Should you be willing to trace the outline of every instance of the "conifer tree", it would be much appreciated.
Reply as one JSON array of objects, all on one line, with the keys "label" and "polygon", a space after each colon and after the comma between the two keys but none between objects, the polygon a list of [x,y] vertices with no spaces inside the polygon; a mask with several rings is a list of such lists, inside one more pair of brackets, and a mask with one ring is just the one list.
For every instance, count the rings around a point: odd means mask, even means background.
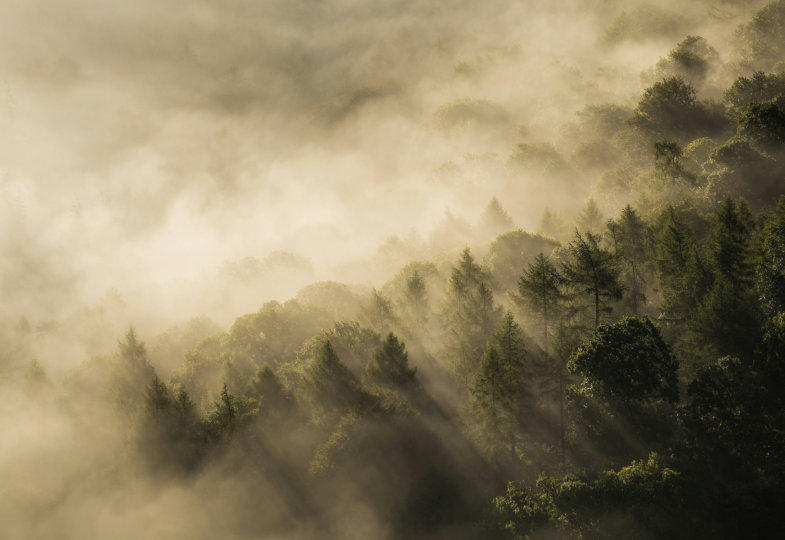
[{"label": "conifer tree", "polygon": [[603,216],[595,200],[590,198],[587,202],[584,208],[578,217],[577,222],[578,230],[597,234],[601,233],[603,222]]},{"label": "conifer tree", "polygon": [[516,410],[516,386],[496,348],[491,344],[482,359],[470,390],[471,395],[470,408],[478,426],[479,438],[491,457],[498,458],[501,451],[506,448],[511,454],[515,453],[515,435],[517,425]]},{"label": "conifer tree", "polygon": [[372,361],[368,365],[366,371],[368,378],[374,382],[396,388],[403,389],[411,387],[415,382],[416,368],[410,368],[408,362],[408,354],[405,348],[405,344],[391,332],[374,353]]},{"label": "conifer tree", "polygon": [[602,248],[599,244],[600,237],[589,232],[583,236],[576,231],[574,240],[569,243],[567,250],[567,259],[562,265],[562,274],[570,287],[579,294],[589,295],[594,308],[594,327],[600,326],[600,312],[608,312],[612,309],[607,305],[608,301],[621,299],[623,290],[619,280],[619,273],[616,259],[612,253]]},{"label": "conifer tree", "polygon": [[445,314],[448,327],[448,340],[447,347],[452,369],[457,378],[468,388],[487,345],[500,319],[500,308],[495,307],[491,289],[487,284],[490,280],[489,274],[475,262],[468,247],[463,252],[457,266],[453,268],[449,284]]},{"label": "conifer tree", "polygon": [[518,295],[516,299],[519,305],[531,313],[537,318],[543,329],[543,346],[547,353],[549,338],[549,327],[557,318],[562,310],[562,303],[566,298],[562,290],[563,279],[556,268],[547,256],[539,253],[535,259],[522,274],[518,282]]},{"label": "conifer tree", "polygon": [[411,276],[406,279],[406,287],[404,293],[405,302],[409,306],[415,327],[421,329],[428,323],[428,296],[424,280],[417,270],[415,269]]}]

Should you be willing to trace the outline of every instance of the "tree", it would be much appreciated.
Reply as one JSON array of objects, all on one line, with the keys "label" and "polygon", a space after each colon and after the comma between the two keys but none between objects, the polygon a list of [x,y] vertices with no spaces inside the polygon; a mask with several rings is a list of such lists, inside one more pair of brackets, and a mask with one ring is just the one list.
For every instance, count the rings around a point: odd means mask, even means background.
[{"label": "tree", "polygon": [[579,387],[570,387],[570,401],[576,429],[595,445],[595,451],[606,454],[614,460],[624,461],[651,449],[651,445],[664,445],[668,439],[673,419],[673,406],[678,400],[678,363],[663,340],[659,331],[648,318],[626,317],[614,324],[598,326],[592,337],[574,352],[567,365],[569,370],[582,376],[583,380]]},{"label": "tree", "polygon": [[696,86],[700,86],[705,80],[712,62],[716,61],[718,57],[716,50],[703,38],[699,36],[688,36],[670,51],[667,58],[660,59],[650,74],[657,79],[661,79],[671,76],[677,76]]},{"label": "tree", "polygon": [[173,401],[169,392],[166,386],[156,374],[146,388],[145,399],[145,409],[148,415],[157,421],[162,419],[169,412],[173,405]]},{"label": "tree", "polygon": [[607,306],[607,301],[622,299],[622,287],[619,281],[619,273],[616,260],[613,254],[599,246],[599,236],[588,232],[583,236],[576,231],[574,240],[569,243],[567,250],[567,260],[562,263],[562,274],[567,284],[574,290],[579,293],[590,295],[593,301],[595,316],[595,328],[599,325],[601,311],[610,312],[611,308]]},{"label": "tree", "polygon": [[785,45],[780,37],[785,33],[785,0],[774,0],[755,13],[750,22],[739,29],[739,34],[743,59],[742,64],[745,68],[766,71],[772,70],[785,56]]},{"label": "tree", "polygon": [[128,331],[125,336],[125,341],[118,342],[120,353],[123,360],[127,365],[140,366],[149,365],[147,361],[147,354],[145,344],[138,339],[134,327],[130,326]]},{"label": "tree", "polygon": [[521,539],[528,538],[688,538],[695,537],[698,531],[690,528],[689,512],[684,509],[684,479],[680,472],[668,466],[665,459],[656,453],[651,453],[644,459],[634,461],[618,470],[607,470],[597,474],[569,474],[561,478],[542,475],[534,489],[518,483],[509,482],[504,495],[494,498],[490,517],[490,529],[501,538]]},{"label": "tree", "polygon": [[452,369],[457,378],[468,388],[489,340],[498,323],[500,316],[500,309],[494,306],[493,293],[488,285],[490,278],[487,272],[474,262],[469,249],[465,248],[457,266],[453,268],[448,288],[447,301],[445,308],[445,316],[448,326],[448,353],[451,359]]},{"label": "tree", "polygon": [[602,325],[596,329],[593,337],[578,348],[568,363],[568,369],[583,376],[585,385],[597,395],[625,404],[652,398],[674,403],[678,400],[678,363],[669,350],[658,330],[648,318],[626,317],[612,325]]},{"label": "tree", "polygon": [[681,138],[689,138],[695,128],[695,119],[698,108],[695,89],[677,77],[670,77],[654,83],[651,87],[646,89],[633,114],[631,123],[658,136]]},{"label": "tree", "polygon": [[397,324],[397,319],[393,310],[392,301],[379,291],[374,288],[371,291],[368,303],[363,310],[363,314],[368,321],[371,328],[380,333],[384,333],[390,331],[391,327]]},{"label": "tree", "polygon": [[734,111],[738,114],[747,109],[748,106],[753,103],[763,103],[773,100],[778,97],[785,95],[785,72],[768,74],[768,75],[762,71],[756,71],[749,77],[740,77],[735,81],[731,87],[727,89],[724,95],[725,100],[730,104]]},{"label": "tree", "polygon": [[667,179],[674,185],[678,179],[691,179],[691,174],[684,169],[683,160],[683,152],[681,147],[678,142],[670,139],[663,139],[654,142],[655,158],[655,168],[662,177]]},{"label": "tree", "polygon": [[562,309],[562,303],[566,297],[562,291],[563,279],[548,257],[540,253],[522,274],[518,282],[518,295],[515,300],[524,308],[536,316],[543,329],[543,347],[547,353],[549,339],[548,334],[549,324],[558,317]]},{"label": "tree", "polygon": [[500,358],[511,376],[516,380],[521,378],[526,370],[526,357],[527,353],[525,345],[525,337],[520,327],[511,312],[507,311],[503,317],[499,328],[494,335],[495,340]]},{"label": "tree", "polygon": [[120,354],[119,362],[115,367],[112,377],[112,385],[114,392],[115,406],[121,411],[129,415],[133,415],[140,404],[142,396],[140,390],[146,387],[155,375],[155,371],[148,361],[145,345],[138,338],[132,325],[125,336],[125,340],[118,343]]},{"label": "tree", "polygon": [[482,359],[470,390],[470,409],[479,427],[478,437],[491,457],[498,459],[502,449],[506,448],[512,458],[515,458],[517,422],[516,408],[517,385],[494,346],[490,345]]},{"label": "tree", "polygon": [[634,314],[638,314],[640,307],[646,300],[646,267],[650,258],[652,241],[650,229],[631,206],[627,205],[622,211],[617,221],[611,220],[607,224],[613,241],[614,251],[621,265],[621,278],[624,288],[627,292],[626,297],[630,311]]},{"label": "tree", "polygon": [[516,288],[522,269],[532,262],[539,252],[549,253],[559,245],[556,241],[542,236],[528,233],[522,230],[508,232],[497,237],[490,245],[485,259],[489,266],[494,279],[493,283],[495,292],[505,293]]},{"label": "tree", "polygon": [[425,282],[417,270],[415,269],[412,274],[406,280],[406,285],[404,293],[405,304],[411,309],[412,322],[417,329],[423,329],[428,322],[428,314],[429,308],[428,297]]},{"label": "tree", "polygon": [[756,275],[757,288],[760,300],[768,315],[772,316],[778,313],[785,312],[785,198],[781,198],[773,214],[765,224],[763,234],[762,259],[757,268]]},{"label": "tree", "polygon": [[367,365],[366,374],[370,380],[377,383],[395,388],[404,389],[410,388],[416,382],[415,378],[416,368],[410,368],[408,362],[408,354],[405,348],[405,344],[396,337],[393,333],[389,333],[387,337],[373,354],[373,360]]},{"label": "tree", "polygon": [[785,146],[785,112],[776,103],[770,102],[751,103],[739,117],[738,129],[740,134],[755,142],[763,149],[769,151],[782,151]]},{"label": "tree", "polygon": [[285,389],[269,366],[264,366],[248,382],[246,388],[246,395],[255,400],[259,407],[259,417],[265,421],[271,420],[276,421],[286,418],[295,408],[294,398],[289,391]]},{"label": "tree", "polygon": [[578,229],[585,232],[592,232],[598,234],[601,230],[603,222],[603,216],[597,204],[591,197],[587,202],[584,208],[578,217],[577,222]]},{"label": "tree", "polygon": [[236,397],[229,392],[226,384],[223,384],[219,398],[214,402],[214,409],[210,416],[209,420],[217,435],[221,438],[226,437],[231,440],[235,431],[239,414],[239,410]]},{"label": "tree", "polygon": [[668,205],[658,217],[655,238],[655,254],[654,261],[664,317],[667,321],[679,322],[687,319],[690,313],[699,305],[708,286],[709,277],[692,231],[679,211],[673,205]]},{"label": "tree", "polygon": [[369,404],[368,394],[364,391],[355,377],[337,356],[329,339],[325,340],[319,350],[305,374],[305,386],[315,406],[327,412],[341,413],[348,411],[357,412]]},{"label": "tree", "polygon": [[490,237],[494,237],[502,233],[512,230],[514,227],[514,223],[512,219],[502,206],[496,197],[493,197],[481,215],[479,223],[481,230],[487,233]]},{"label": "tree", "polygon": [[706,256],[711,277],[711,285],[690,320],[690,325],[701,337],[707,346],[715,349],[721,355],[733,355],[747,358],[753,351],[760,337],[760,317],[753,287],[753,267],[751,244],[751,237],[754,232],[751,215],[743,201],[736,203],[728,196],[717,211],[706,245]]}]

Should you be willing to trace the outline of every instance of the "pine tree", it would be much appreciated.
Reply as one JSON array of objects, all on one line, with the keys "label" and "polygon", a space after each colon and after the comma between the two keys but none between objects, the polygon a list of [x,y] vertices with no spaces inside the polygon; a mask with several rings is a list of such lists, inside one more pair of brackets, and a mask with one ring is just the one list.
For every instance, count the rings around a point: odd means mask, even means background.
[{"label": "pine tree", "polygon": [[516,414],[516,386],[495,347],[491,344],[483,357],[471,387],[470,409],[478,425],[479,438],[490,456],[498,459],[502,450],[506,448],[512,455],[515,451],[515,440],[513,434],[516,430],[517,421]]},{"label": "pine tree", "polygon": [[626,300],[630,311],[636,315],[646,300],[646,283],[647,265],[651,251],[651,237],[650,230],[631,206],[627,205],[622,211],[618,221],[609,220],[607,227],[613,241],[614,253],[619,261],[621,268],[620,278],[626,291]]},{"label": "pine tree", "polygon": [[536,316],[542,326],[543,332],[543,346],[547,353],[549,338],[548,333],[550,324],[558,317],[562,310],[562,303],[566,298],[562,290],[563,280],[557,269],[551,262],[549,258],[540,253],[522,274],[518,282],[518,295],[516,299],[519,305]]},{"label": "pine tree", "polygon": [[294,410],[294,399],[290,392],[285,389],[269,366],[263,366],[248,382],[246,386],[246,395],[253,399],[258,403],[260,410],[260,417],[264,420],[279,420],[285,417]]},{"label": "pine tree", "polygon": [[760,300],[769,317],[785,311],[785,198],[781,198],[773,214],[765,225],[763,234],[762,259],[757,269],[756,280],[757,288]]},{"label": "pine tree", "polygon": [[493,293],[488,285],[490,278],[487,272],[475,263],[468,248],[463,251],[457,266],[452,269],[444,315],[447,321],[448,337],[447,350],[453,372],[466,388],[468,388],[487,345],[500,319],[500,309],[494,306]]},{"label": "pine tree", "polygon": [[599,242],[600,237],[589,232],[584,236],[576,231],[574,240],[569,243],[567,251],[568,258],[562,265],[562,273],[566,281],[574,291],[591,296],[595,314],[595,328],[599,325],[601,311],[609,312],[611,308],[606,304],[610,300],[619,300],[622,296],[622,287],[619,281],[619,273],[616,259],[612,253],[600,247]]},{"label": "pine tree", "polygon": [[577,222],[578,230],[598,234],[601,232],[603,224],[603,216],[597,204],[591,197],[587,202],[584,208],[578,217]]},{"label": "pine tree", "polygon": [[761,319],[753,286],[753,265],[751,243],[751,236],[755,233],[750,214],[744,202],[736,203],[728,197],[721,205],[716,214],[706,247],[708,266],[712,276],[712,284],[690,321],[690,326],[699,333],[710,346],[716,347],[719,356],[732,355],[743,358],[749,358],[760,339]]},{"label": "pine tree", "polygon": [[423,329],[428,322],[428,297],[426,289],[425,282],[416,269],[406,280],[406,287],[404,293],[405,302],[411,311],[412,321],[416,328]]},{"label": "pine tree", "polygon": [[341,413],[347,411],[355,411],[361,409],[368,404],[368,396],[364,391],[355,377],[338,357],[330,341],[326,339],[305,374],[305,384],[315,406],[327,412]]},{"label": "pine tree", "polygon": [[663,310],[667,320],[678,321],[686,319],[691,311],[698,306],[709,284],[709,276],[690,229],[679,215],[674,207],[669,205],[659,217],[660,226],[655,238],[655,264],[657,281]]},{"label": "pine tree", "polygon": [[397,324],[397,318],[394,313],[392,301],[379,291],[374,288],[371,292],[369,301],[363,311],[366,318],[371,328],[382,334],[390,331],[391,328]]},{"label": "pine tree", "polygon": [[514,223],[512,219],[502,206],[496,197],[493,197],[485,209],[480,219],[480,226],[483,231],[494,237],[502,233],[512,230],[514,227]]},{"label": "pine tree", "polygon": [[403,389],[411,387],[415,382],[416,368],[410,368],[408,362],[408,354],[405,348],[405,344],[396,337],[393,333],[389,333],[378,349],[374,353],[372,361],[368,365],[366,371],[368,378],[374,382],[396,388]]}]

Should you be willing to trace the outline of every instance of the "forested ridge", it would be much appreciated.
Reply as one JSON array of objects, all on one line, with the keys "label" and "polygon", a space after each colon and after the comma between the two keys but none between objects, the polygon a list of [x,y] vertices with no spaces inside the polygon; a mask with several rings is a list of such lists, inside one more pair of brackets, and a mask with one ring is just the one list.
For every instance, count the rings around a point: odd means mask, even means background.
[{"label": "forested ridge", "polygon": [[[190,514],[188,526],[172,525],[171,534],[206,538],[207,530],[226,538],[776,538],[785,535],[785,155],[785,0],[757,5],[737,30],[736,61],[723,63],[705,38],[688,34],[675,40],[672,51],[642,75],[645,86],[635,107],[614,103],[588,104],[561,130],[559,143],[511,140],[507,174],[542,175],[542,189],[574,189],[588,195],[578,213],[545,207],[537,231],[519,230],[504,197],[488,193],[486,209],[474,225],[457,220],[433,236],[427,249],[416,239],[392,243],[410,259],[390,272],[394,278],[368,286],[332,281],[313,282],[287,301],[269,301],[223,328],[206,314],[147,336],[130,320],[113,351],[95,355],[54,377],[30,352],[58,323],[32,325],[25,317],[0,324],[0,375],[3,381],[2,411],[31,424],[46,423],[44,410],[58,410],[53,426],[75,426],[59,461],[35,463],[45,476],[68,475],[44,488],[8,467],[0,492],[8,502],[0,517],[16,524],[9,537],[51,538],[52,529],[32,523],[43,512],[78,535],[107,485],[124,486],[108,503],[119,516],[133,503],[145,516]],[[491,104],[469,100],[440,108],[434,116],[445,128],[496,121]],[[647,18],[633,10],[608,26],[603,40],[612,43]],[[87,340],[104,330],[94,312],[64,328]],[[64,500],[82,500],[75,515],[57,514]],[[740,9],[741,2],[723,2],[717,9]],[[733,82],[722,88],[713,87],[721,74]]]}]

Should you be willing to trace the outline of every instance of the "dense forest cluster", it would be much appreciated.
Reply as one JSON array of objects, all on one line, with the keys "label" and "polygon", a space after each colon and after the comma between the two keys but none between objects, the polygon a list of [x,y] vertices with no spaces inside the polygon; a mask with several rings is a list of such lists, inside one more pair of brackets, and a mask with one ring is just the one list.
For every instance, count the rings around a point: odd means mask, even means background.
[{"label": "dense forest cluster", "polygon": [[[16,537],[57,537],[31,523],[41,512],[56,516],[64,498],[101,499],[107,483],[129,487],[147,506],[184,511],[173,492],[190,491],[207,517],[196,515],[189,535],[199,539],[204,518],[220,525],[222,538],[777,538],[785,531],[785,242],[785,0],[777,0],[751,12],[737,32],[737,61],[721,63],[712,44],[699,35],[677,38],[669,54],[641,75],[646,87],[634,108],[612,103],[586,105],[560,132],[558,143],[512,141],[507,174],[542,175],[544,189],[572,189],[588,195],[576,216],[545,208],[537,233],[518,229],[503,196],[492,197],[476,226],[452,228],[442,247],[395,269],[393,278],[371,289],[331,280],[312,283],[286,302],[270,301],[225,329],[205,316],[147,338],[131,325],[112,353],[98,354],[55,377],[32,358],[33,343],[52,328],[22,320],[2,325],[0,366],[6,402],[2,410],[32,424],[41,420],[35,411],[58,409],[61,422],[77,426],[68,463],[34,463],[44,474],[56,476],[61,466],[75,472],[61,482],[40,487],[9,469],[0,491],[7,502],[0,516],[17,525]],[[494,107],[483,101],[465,101],[438,109],[434,118],[446,128],[496,122]],[[603,38],[609,44],[659,21],[652,13],[629,11],[609,25]],[[70,523],[90,520],[88,509],[73,517],[61,516],[45,526],[88,531]],[[130,496],[113,494],[111,505],[120,515]],[[406,253],[424,250],[399,239],[394,247]],[[723,2],[718,9],[747,8],[747,2]],[[730,73],[733,82],[719,89],[716,84]]]}]

